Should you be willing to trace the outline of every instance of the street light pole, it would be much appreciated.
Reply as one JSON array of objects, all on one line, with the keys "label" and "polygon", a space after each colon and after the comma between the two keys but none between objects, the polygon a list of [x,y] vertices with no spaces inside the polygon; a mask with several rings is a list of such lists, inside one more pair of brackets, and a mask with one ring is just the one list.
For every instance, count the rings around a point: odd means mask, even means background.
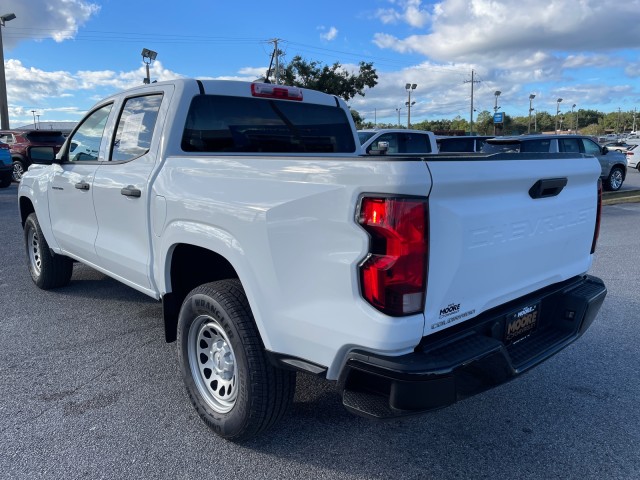
[{"label": "street light pole", "polygon": [[146,67],[146,76],[143,80],[143,84],[151,84],[150,75],[150,64],[155,60],[157,56],[157,52],[150,50],[144,47],[141,53]]},{"label": "street light pole", "polygon": [[[2,28],[0,28],[0,129],[9,129],[10,127],[9,123],[7,94],[5,72],[2,38]],[[4,27],[6,22],[10,21],[16,18],[15,13],[9,13],[0,16],[0,27]]]},{"label": "street light pole", "polygon": [[397,113],[398,119],[397,123],[398,127],[402,126],[400,124],[400,117],[401,107],[395,109]]},{"label": "street light pole", "polygon": [[[408,101],[404,104],[408,107],[408,111],[407,128],[409,129],[411,128],[410,124],[411,120],[411,106],[416,103],[415,102],[411,103],[411,91],[416,89],[417,85],[417,84],[406,83],[405,88],[407,90],[408,94]],[[400,123],[399,121],[398,124]]]},{"label": "street light pole", "polygon": [[532,102],[536,95],[534,94],[530,94],[529,97],[530,102],[529,111],[528,134],[529,133],[530,135],[531,131],[531,112],[534,110],[532,106]]},{"label": "street light pole", "polygon": [[32,110],[31,113],[32,111],[34,124],[34,129],[37,129],[36,119],[36,115],[35,114],[36,110]]},{"label": "street light pole", "polygon": [[534,131],[537,132],[537,110],[534,109]]},{"label": "street light pole", "polygon": [[496,126],[495,117],[499,108],[500,108],[498,105],[498,97],[500,96],[501,92],[502,91],[495,91],[494,93],[495,97],[494,114],[494,137],[496,134]]},{"label": "street light pole", "polygon": [[576,106],[576,104],[573,104],[571,109],[572,117],[573,129],[572,129],[574,134],[577,133],[576,130],[576,124],[574,114],[574,110]]},{"label": "street light pole", "polygon": [[560,111],[559,110],[559,105],[562,101],[562,98],[558,98],[557,101],[557,110],[555,120],[555,133],[558,134],[558,119]]}]

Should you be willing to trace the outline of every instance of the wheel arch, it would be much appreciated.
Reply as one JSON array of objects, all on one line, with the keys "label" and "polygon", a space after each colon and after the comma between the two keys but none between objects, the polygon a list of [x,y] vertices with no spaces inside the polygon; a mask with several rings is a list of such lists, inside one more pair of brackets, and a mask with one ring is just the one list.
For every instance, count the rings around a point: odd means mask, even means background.
[{"label": "wheel arch", "polygon": [[35,208],[32,202],[29,198],[25,196],[21,196],[19,199],[19,208],[22,227],[24,228],[25,223],[27,218],[30,214],[35,212]]},{"label": "wheel arch", "polygon": [[182,302],[190,291],[202,284],[225,279],[240,279],[236,269],[229,260],[222,255],[210,249],[197,245],[185,243],[178,243],[171,246],[167,252],[165,270],[166,293],[162,296],[165,336],[166,342],[172,342],[176,340],[178,316]]}]

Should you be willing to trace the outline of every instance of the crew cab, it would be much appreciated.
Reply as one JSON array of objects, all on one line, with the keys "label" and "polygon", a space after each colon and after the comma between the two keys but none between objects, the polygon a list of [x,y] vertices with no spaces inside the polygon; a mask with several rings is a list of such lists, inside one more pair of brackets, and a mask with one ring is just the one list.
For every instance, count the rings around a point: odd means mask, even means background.
[{"label": "crew cab", "polygon": [[81,121],[56,156],[51,146],[30,149],[32,164],[17,190],[29,271],[37,288],[50,289],[67,286],[76,260],[162,302],[165,339],[177,345],[178,360],[189,398],[202,419],[220,436],[236,441],[253,437],[282,418],[293,400],[297,372],[306,372],[337,383],[347,410],[371,418],[392,418],[435,410],[520,376],[578,339],[594,320],[607,292],[602,280],[588,274],[598,239],[601,195],[598,183],[600,168],[595,158],[568,154],[368,155],[363,153],[348,107],[342,99],[315,91],[272,84],[183,79],[132,88],[98,102]]}]

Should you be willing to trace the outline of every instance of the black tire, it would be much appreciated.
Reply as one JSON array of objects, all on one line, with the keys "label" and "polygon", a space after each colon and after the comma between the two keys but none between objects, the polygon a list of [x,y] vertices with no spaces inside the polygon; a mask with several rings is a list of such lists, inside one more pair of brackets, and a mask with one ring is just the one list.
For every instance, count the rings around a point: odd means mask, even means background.
[{"label": "black tire", "polygon": [[13,181],[18,182],[20,182],[24,173],[26,170],[24,162],[21,160],[14,159],[13,162],[13,170],[12,175]]},{"label": "black tire", "polygon": [[267,357],[242,285],[238,280],[222,280],[199,286],[188,294],[181,307],[178,323],[177,340],[179,363],[189,397],[200,417],[218,436],[235,441],[244,441],[256,436],[276,423],[285,415],[293,401],[295,389],[295,372],[279,369],[271,365]]},{"label": "black tire", "polygon": [[69,258],[65,256],[56,254],[51,251],[40,227],[35,213],[31,213],[27,218],[24,229],[24,235],[29,271],[34,282],[39,288],[46,290],[61,287],[67,285],[71,279],[73,266],[73,261]]},{"label": "black tire", "polygon": [[12,182],[12,176],[11,172],[9,172],[1,177],[0,178],[0,188],[6,188],[10,186]]},{"label": "black tire", "polygon": [[611,169],[611,170],[609,175],[606,180],[605,185],[605,189],[611,191],[616,191],[620,189],[623,183],[624,179],[624,174],[623,170],[619,167],[615,167]]}]

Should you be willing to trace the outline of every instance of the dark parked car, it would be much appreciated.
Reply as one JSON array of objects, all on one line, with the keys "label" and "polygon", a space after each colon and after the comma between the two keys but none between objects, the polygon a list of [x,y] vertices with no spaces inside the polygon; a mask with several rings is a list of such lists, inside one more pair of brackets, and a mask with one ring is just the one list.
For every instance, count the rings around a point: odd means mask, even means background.
[{"label": "dark parked car", "polygon": [[0,141],[9,145],[12,159],[13,171],[13,180],[18,182],[22,179],[22,174],[27,170],[30,165],[28,158],[27,151],[31,146],[49,146],[54,147],[55,152],[58,152],[65,140],[61,131],[47,130],[2,130],[0,133]]},{"label": "dark parked car", "polygon": [[555,135],[531,135],[498,137],[487,140],[482,150],[485,153],[514,152],[527,152],[576,153],[596,156],[601,166],[601,179],[606,190],[615,191],[620,189],[625,179],[627,170],[627,160],[623,153],[600,146],[589,137],[580,135]]},{"label": "dark parked car", "polygon": [[0,188],[6,188],[10,186],[12,179],[12,161],[9,147],[7,144],[0,142]]}]

